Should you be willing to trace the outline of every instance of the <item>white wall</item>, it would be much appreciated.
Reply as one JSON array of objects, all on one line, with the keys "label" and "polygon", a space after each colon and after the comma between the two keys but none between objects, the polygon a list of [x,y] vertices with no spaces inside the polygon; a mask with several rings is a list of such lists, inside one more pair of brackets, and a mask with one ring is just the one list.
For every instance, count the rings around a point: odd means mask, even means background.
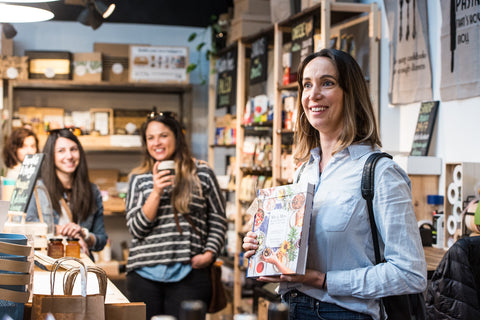
[{"label": "white wall", "polygon": [[[77,22],[48,21],[36,23],[19,23],[13,24],[18,33],[14,39],[14,55],[23,55],[25,50],[43,50],[81,52],[92,52],[94,42],[122,43],[135,44],[189,46],[189,56],[190,62],[198,62],[199,57],[201,66],[190,74],[190,81],[193,85],[192,112],[193,125],[191,133],[193,154],[198,158],[207,160],[208,147],[207,143],[208,139],[207,133],[208,129],[207,115],[208,105],[208,85],[200,85],[201,81],[199,70],[201,70],[204,78],[208,79],[209,63],[205,59],[204,54],[199,55],[195,48],[202,39],[209,44],[211,38],[202,36],[208,34],[204,28],[188,27],[181,27],[112,23],[104,23],[100,28],[94,30]],[[188,43],[188,37],[193,32],[197,32],[198,36],[195,41]]]},{"label": "white wall", "polygon": [[[480,141],[480,130],[477,129],[480,117],[480,97],[455,101],[442,102],[440,95],[441,60],[440,38],[442,19],[440,1],[433,1],[427,0],[428,14],[433,86],[433,99],[440,101],[439,111],[437,115],[437,120],[433,138],[431,143],[429,155],[441,158],[444,167],[445,163],[456,162],[480,162],[480,149],[475,149]],[[384,150],[394,153],[399,152],[409,153],[411,148],[417,119],[421,102],[408,105],[389,105],[388,90],[390,68],[389,63],[389,51],[388,26],[383,1],[376,1],[360,1],[364,3],[377,2],[382,11],[382,26],[380,74],[381,80],[380,97],[380,120],[381,134]],[[439,194],[444,195],[444,176],[443,171],[440,177]]]}]

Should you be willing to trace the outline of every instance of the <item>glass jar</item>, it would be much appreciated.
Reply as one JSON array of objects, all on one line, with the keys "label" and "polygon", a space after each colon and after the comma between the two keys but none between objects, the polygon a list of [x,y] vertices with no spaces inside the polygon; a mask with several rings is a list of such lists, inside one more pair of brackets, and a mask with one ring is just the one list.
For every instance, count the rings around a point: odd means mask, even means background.
[{"label": "glass jar", "polygon": [[62,258],[64,255],[64,250],[63,239],[61,238],[50,238],[47,251],[47,255],[55,259]]},{"label": "glass jar", "polygon": [[68,238],[67,241],[65,256],[71,257],[80,258],[80,248],[79,239],[73,238]]}]

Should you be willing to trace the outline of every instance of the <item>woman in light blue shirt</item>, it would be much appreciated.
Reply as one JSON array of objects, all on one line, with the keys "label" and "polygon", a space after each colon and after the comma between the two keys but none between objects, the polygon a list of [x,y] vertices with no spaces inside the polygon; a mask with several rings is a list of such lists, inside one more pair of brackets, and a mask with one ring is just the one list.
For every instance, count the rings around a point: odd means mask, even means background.
[{"label": "woman in light blue shirt", "polygon": [[[279,277],[259,277],[259,281],[280,282],[279,291],[283,299],[290,307],[290,319],[380,319],[379,298],[386,296],[422,292],[426,287],[426,264],[412,203],[410,180],[404,171],[392,160],[383,158],[377,164],[374,183],[375,187],[373,207],[380,240],[380,249],[387,262],[376,265],[366,202],[362,197],[360,185],[364,164],[369,155],[380,150],[381,144],[372,105],[363,73],[354,59],[347,53],[332,49],[324,49],[307,57],[300,65],[298,75],[298,92],[295,159],[306,164],[296,172],[300,183],[311,183],[316,185],[310,231],[306,275],[283,275]],[[245,257],[251,257],[258,247],[255,234],[250,231],[244,239]]]}]

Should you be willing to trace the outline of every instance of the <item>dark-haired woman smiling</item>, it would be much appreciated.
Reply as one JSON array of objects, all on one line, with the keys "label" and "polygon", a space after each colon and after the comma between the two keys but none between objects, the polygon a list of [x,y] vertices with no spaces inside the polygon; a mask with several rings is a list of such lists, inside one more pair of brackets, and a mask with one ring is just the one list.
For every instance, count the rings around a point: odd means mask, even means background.
[{"label": "dark-haired woman smiling", "polygon": [[[108,239],[104,226],[102,197],[97,186],[90,182],[85,152],[77,137],[69,129],[51,130],[43,151],[45,155],[41,170],[41,179],[38,183],[43,183],[48,191],[54,211],[54,218],[57,234],[78,239],[83,250],[87,255],[90,251],[99,251],[103,249]],[[39,221],[35,200],[32,196],[27,212],[27,221]]]}]

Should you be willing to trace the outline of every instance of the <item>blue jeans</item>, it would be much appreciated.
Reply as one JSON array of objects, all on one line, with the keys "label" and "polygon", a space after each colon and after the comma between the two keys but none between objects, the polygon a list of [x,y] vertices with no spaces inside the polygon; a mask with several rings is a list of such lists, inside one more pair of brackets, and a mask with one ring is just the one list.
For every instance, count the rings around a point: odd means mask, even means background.
[{"label": "blue jeans", "polygon": [[327,320],[372,320],[370,316],[345,309],[334,304],[322,302],[295,290],[291,290],[282,297],[283,302],[289,306],[289,320],[308,320],[312,319]]}]

